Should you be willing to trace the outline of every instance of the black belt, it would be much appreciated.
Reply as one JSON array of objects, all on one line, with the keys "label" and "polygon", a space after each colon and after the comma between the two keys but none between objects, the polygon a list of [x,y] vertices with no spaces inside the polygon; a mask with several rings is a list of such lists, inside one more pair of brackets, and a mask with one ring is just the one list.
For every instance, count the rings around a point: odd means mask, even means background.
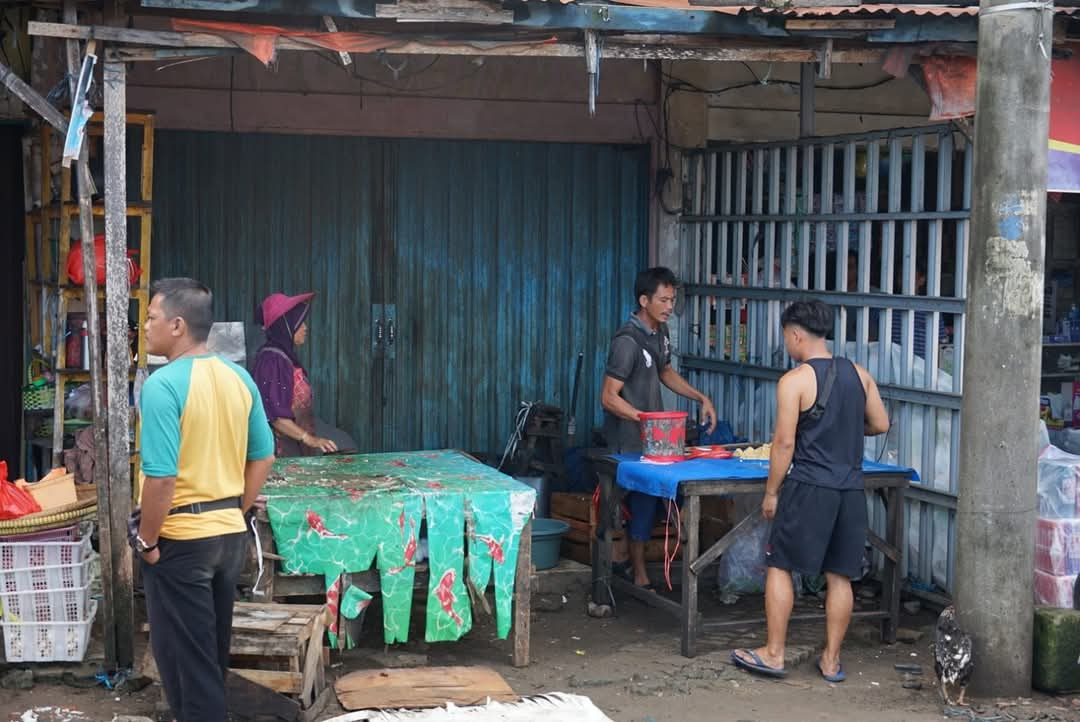
[{"label": "black belt", "polygon": [[169,515],[180,514],[199,514],[212,511],[228,509],[240,509],[242,505],[242,497],[237,496],[228,498],[204,502],[198,502],[173,508],[168,513]]}]

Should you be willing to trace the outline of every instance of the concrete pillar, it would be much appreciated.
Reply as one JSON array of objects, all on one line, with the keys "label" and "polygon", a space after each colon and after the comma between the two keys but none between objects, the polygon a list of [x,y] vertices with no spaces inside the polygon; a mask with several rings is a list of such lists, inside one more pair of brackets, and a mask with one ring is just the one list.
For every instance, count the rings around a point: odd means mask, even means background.
[{"label": "concrete pillar", "polygon": [[1004,8],[1012,0],[983,0],[980,11],[973,206],[967,286],[967,327],[965,345],[957,523],[956,603],[960,625],[974,637],[975,670],[971,692],[1009,698],[1026,694],[1031,684],[1033,601],[1032,581],[1037,464],[1036,434],[1043,279],[1052,12],[1023,5]]}]

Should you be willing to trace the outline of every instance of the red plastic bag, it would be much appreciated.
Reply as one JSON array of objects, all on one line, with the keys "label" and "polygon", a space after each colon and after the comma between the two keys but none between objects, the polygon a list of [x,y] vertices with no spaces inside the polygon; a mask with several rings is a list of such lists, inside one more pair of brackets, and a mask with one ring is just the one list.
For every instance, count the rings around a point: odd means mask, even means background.
[{"label": "red plastic bag", "polygon": [[[72,245],[69,252],[67,262],[67,273],[71,282],[77,285],[82,285],[85,280],[81,242],[75,241]],[[105,284],[105,234],[97,234],[94,239],[96,280],[98,285]],[[137,255],[137,251],[128,249],[127,256],[129,284],[133,286],[137,283],[141,275],[141,268],[132,258]]]},{"label": "red plastic bag", "polygon": [[7,480],[7,463],[0,460],[0,520],[8,520],[18,518],[33,513],[42,511],[40,506],[29,492],[19,488],[12,482]]}]

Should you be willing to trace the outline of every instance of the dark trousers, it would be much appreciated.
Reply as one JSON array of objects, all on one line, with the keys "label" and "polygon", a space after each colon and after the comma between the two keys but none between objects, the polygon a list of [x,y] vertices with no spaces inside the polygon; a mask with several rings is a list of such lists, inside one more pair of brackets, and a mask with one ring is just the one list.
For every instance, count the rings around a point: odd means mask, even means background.
[{"label": "dark trousers", "polygon": [[160,559],[154,566],[141,562],[152,650],[175,722],[226,722],[225,677],[228,667],[232,620],[236,584],[243,568],[249,539],[245,532],[194,540],[159,539]]}]

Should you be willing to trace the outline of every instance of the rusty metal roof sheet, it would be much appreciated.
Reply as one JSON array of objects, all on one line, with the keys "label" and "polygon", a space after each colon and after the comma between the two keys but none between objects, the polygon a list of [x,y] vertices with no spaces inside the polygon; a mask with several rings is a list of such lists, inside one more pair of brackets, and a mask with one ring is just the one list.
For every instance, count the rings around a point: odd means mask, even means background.
[{"label": "rusty metal roof sheet", "polygon": [[[764,7],[757,5],[725,6],[711,6],[691,5],[689,0],[621,0],[618,4],[654,8],[714,12],[735,15],[746,13],[780,14],[798,17],[823,17],[853,15],[905,15],[949,17],[976,16],[979,10],[978,4],[952,6],[936,4],[872,4],[779,8]],[[1056,12],[1073,16],[1080,8],[1072,7],[1056,7]],[[577,0],[532,0],[542,2],[557,2],[561,4],[571,4]]]}]

